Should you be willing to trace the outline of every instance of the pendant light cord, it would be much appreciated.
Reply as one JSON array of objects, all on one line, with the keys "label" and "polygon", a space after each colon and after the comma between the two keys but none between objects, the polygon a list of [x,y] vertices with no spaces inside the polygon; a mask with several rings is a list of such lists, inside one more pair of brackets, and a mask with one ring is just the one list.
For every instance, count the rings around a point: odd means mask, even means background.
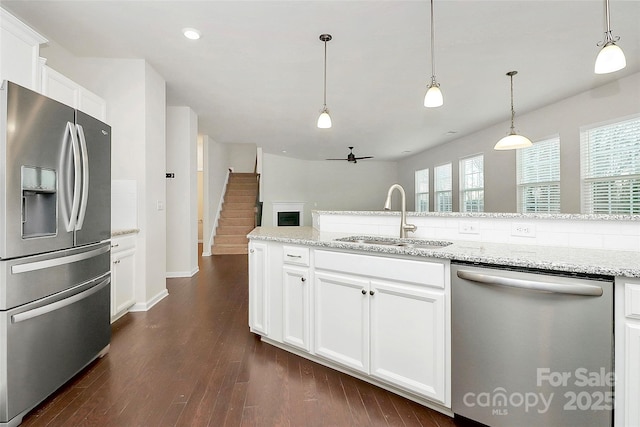
[{"label": "pendant light cord", "polygon": [[610,11],[609,0],[605,0],[605,23],[606,29],[604,35],[604,41],[598,42],[597,46],[605,46],[616,42],[620,40],[620,36],[613,36],[611,32],[610,23]]},{"label": "pendant light cord", "polygon": [[327,60],[327,42],[325,39],[324,44],[324,80],[323,89],[324,87],[323,94],[323,104],[325,110],[326,108],[326,80]]},{"label": "pendant light cord", "polygon": [[434,44],[435,44],[434,40],[435,36],[434,21],[434,13],[433,0],[431,0],[431,51],[432,73],[432,82],[436,83],[435,82],[435,65]]},{"label": "pendant light cord", "polygon": [[513,76],[515,72],[509,72],[510,79],[510,83],[511,103],[511,134],[515,134],[514,123],[514,119],[515,115],[513,98]]}]

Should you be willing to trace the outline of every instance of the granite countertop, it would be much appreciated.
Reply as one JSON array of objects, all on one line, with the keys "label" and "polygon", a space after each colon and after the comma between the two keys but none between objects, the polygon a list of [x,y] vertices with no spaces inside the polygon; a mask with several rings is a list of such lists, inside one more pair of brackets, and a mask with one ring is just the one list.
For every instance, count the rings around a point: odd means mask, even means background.
[{"label": "granite countertop", "polygon": [[135,234],[139,232],[141,230],[137,229],[119,229],[115,230],[112,230],[111,235],[112,237],[116,237],[131,234]]},{"label": "granite countertop", "polygon": [[[405,213],[409,217],[432,217],[455,218],[488,218],[511,219],[528,219],[569,220],[583,220],[587,221],[591,220],[608,221],[640,221],[640,215],[598,214],[566,214],[560,213],[556,214],[552,213],[502,213],[480,212],[418,212],[410,211]],[[370,216],[398,216],[402,213],[396,210],[362,211],[323,211],[315,210],[311,212],[321,215],[347,215]]]},{"label": "granite countertop", "polygon": [[436,249],[428,249],[367,244],[339,241],[335,239],[351,236],[355,233],[320,232],[312,227],[257,227],[247,235],[249,239],[271,241],[337,249],[448,259],[454,261],[467,261],[519,267],[613,276],[640,277],[640,252],[604,250],[493,243],[451,240],[451,245]]}]

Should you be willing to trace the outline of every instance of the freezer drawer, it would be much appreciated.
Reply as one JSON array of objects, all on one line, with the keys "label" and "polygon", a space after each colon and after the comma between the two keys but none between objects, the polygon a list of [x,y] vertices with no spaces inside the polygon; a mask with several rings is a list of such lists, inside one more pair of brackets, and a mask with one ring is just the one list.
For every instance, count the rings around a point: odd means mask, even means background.
[{"label": "freezer drawer", "polygon": [[78,284],[83,283],[110,271],[110,245],[108,242],[89,246],[11,260],[0,261],[0,310],[7,310],[65,290]]},{"label": "freezer drawer", "polygon": [[110,343],[110,274],[106,272],[104,276],[66,291],[20,307],[12,310],[0,312],[0,354],[6,355],[6,360],[0,360],[0,378],[2,386],[0,390],[0,423],[18,424],[25,413],[34,407],[95,359]]}]

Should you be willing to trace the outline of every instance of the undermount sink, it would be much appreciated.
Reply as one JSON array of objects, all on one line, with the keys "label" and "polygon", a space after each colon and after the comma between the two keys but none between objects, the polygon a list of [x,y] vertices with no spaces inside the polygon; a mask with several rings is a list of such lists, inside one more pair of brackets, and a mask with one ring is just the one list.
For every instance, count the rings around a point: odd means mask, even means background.
[{"label": "undermount sink", "polygon": [[415,239],[410,239],[404,238],[402,239],[394,238],[376,237],[366,236],[350,236],[348,237],[336,239],[336,241],[355,243],[361,244],[378,245],[400,247],[424,249],[440,249],[452,244],[451,242],[441,241],[434,241]]}]

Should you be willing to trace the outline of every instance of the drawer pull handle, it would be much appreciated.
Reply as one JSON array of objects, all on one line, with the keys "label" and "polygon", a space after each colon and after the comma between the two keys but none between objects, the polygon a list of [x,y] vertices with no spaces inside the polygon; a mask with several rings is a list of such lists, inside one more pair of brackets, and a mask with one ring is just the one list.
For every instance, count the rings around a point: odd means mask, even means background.
[{"label": "drawer pull handle", "polygon": [[298,259],[303,257],[299,255],[297,255],[287,254],[287,257],[293,258],[297,258]]},{"label": "drawer pull handle", "polygon": [[119,247],[119,245],[117,242],[116,244],[112,244],[111,247],[114,248]]}]

